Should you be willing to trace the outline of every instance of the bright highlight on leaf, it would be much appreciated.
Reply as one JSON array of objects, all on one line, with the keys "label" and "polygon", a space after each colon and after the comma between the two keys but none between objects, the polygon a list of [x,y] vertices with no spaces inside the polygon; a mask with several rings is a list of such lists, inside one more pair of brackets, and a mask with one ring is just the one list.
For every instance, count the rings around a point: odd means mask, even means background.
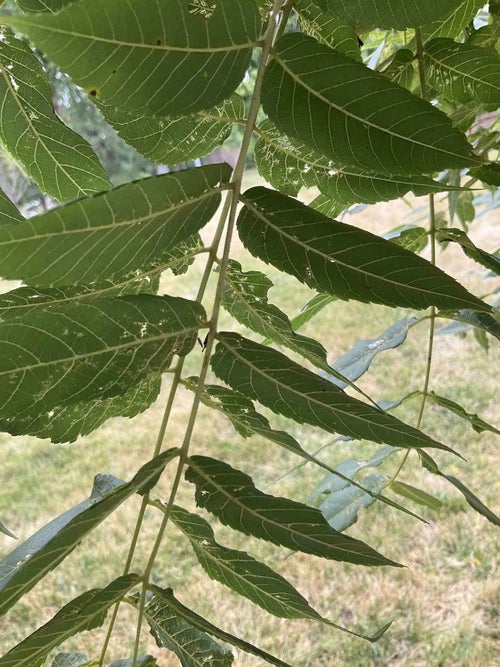
[{"label": "bright highlight on leaf", "polygon": [[475,297],[448,275],[422,258],[390,242],[363,230],[329,219],[294,199],[260,186],[245,192],[242,198],[245,205],[238,218],[238,233],[245,246],[255,256],[292,275],[312,288],[342,298],[389,305],[423,309],[432,305],[444,309],[470,308],[488,312],[490,307]]},{"label": "bright highlight on leaf", "polygon": [[2,22],[27,35],[31,42],[70,76],[73,81],[107,104],[133,112],[165,116],[192,113],[214,106],[230,95],[242,80],[249,63],[252,50],[260,36],[262,27],[260,17],[253,0],[217,0],[213,13],[208,18],[201,12],[186,12],[186,2],[171,0],[145,3],[141,0],[87,0],[68,4],[60,13],[1,17]]}]

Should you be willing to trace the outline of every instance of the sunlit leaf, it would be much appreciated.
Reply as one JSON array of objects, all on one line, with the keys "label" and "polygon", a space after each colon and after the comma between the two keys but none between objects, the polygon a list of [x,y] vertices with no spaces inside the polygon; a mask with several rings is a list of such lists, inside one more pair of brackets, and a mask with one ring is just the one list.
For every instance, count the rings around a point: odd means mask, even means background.
[{"label": "sunlit leaf", "polygon": [[[375,339],[366,339],[359,341],[347,352],[338,359],[331,367],[340,373],[350,380],[355,381],[367,371],[375,357],[382,352],[396,348],[403,344],[407,337],[409,326],[415,323],[418,319],[414,318],[406,319],[406,318],[397,322]],[[346,384],[334,376],[329,376],[328,379],[341,388],[346,388]]]},{"label": "sunlit leaf", "polygon": [[178,450],[171,449],[148,462],[139,470],[130,482],[126,483],[110,475],[96,475],[91,496],[54,519],[17,547],[0,562],[0,615],[4,614],[18,600],[38,583],[46,574],[60,563],[76,548],[83,538],[128,498],[141,489],[160,474],[169,460],[178,454]]},{"label": "sunlit leaf", "polygon": [[431,2],[423,0],[416,2],[412,0],[321,0],[334,14],[345,19],[371,27],[403,29],[420,27],[445,16],[459,4],[461,0],[435,0]]},{"label": "sunlit leaf", "polygon": [[182,356],[188,353],[196,343],[198,329],[203,325],[205,314],[199,303],[179,298],[139,295],[108,299],[101,299],[87,303],[49,307],[21,318],[0,322],[0,418],[14,420],[26,409],[32,414],[83,401],[123,395],[134,384],[166,368],[175,353]]},{"label": "sunlit leaf", "polygon": [[414,253],[419,253],[423,251],[428,244],[429,236],[429,231],[422,227],[411,227],[402,230],[397,236],[389,235],[384,235],[384,238],[387,238],[398,245]]},{"label": "sunlit leaf", "polygon": [[484,6],[483,0],[464,0],[454,8],[452,12],[444,18],[427,25],[422,28],[422,36],[425,41],[439,37],[445,37],[454,38],[459,36],[476,15],[478,10]]},{"label": "sunlit leaf", "polygon": [[305,33],[314,37],[320,42],[342,53],[356,61],[361,62],[361,54],[357,36],[353,25],[339,19],[327,9],[321,9],[320,3],[310,0],[302,0],[296,6],[299,21]]},{"label": "sunlit leaf", "polygon": [[81,653],[67,652],[62,653],[58,653],[55,657],[50,667],[86,667],[91,661],[86,654]]},{"label": "sunlit leaf", "polygon": [[312,288],[341,298],[420,309],[433,305],[445,309],[469,307],[487,312],[491,308],[472,295],[451,277],[424,259],[390,242],[363,230],[328,218],[293,199],[261,187],[257,187],[245,192],[242,198],[245,205],[238,218],[238,232],[243,243],[253,255],[292,275]]},{"label": "sunlit leaf", "polygon": [[500,517],[490,510],[470,489],[454,476],[443,473],[438,467],[435,461],[429,456],[427,452],[420,452],[420,456],[424,467],[430,472],[444,478],[456,488],[464,497],[467,502],[473,509],[486,518],[495,525],[500,526]]},{"label": "sunlit leaf", "polygon": [[389,565],[398,566],[395,562],[385,557],[364,543],[332,529],[318,510],[285,498],[268,495],[258,490],[249,476],[225,463],[203,456],[192,456],[186,474],[186,479],[196,485],[196,504],[212,513],[225,525],[244,533],[280,546],[329,559],[371,566]]},{"label": "sunlit leaf", "polygon": [[452,400],[432,392],[430,392],[428,396],[435,404],[448,410],[459,417],[469,422],[474,430],[479,433],[487,431],[500,435],[500,430],[490,424],[482,419],[476,414],[470,413],[459,404]]},{"label": "sunlit leaf", "polygon": [[[84,593],[66,605],[48,622],[0,658],[0,667],[31,667],[47,656],[51,651],[67,639],[83,631],[87,631],[100,626],[104,622],[108,609],[117,602],[133,587],[140,583],[140,576],[133,574],[129,574],[115,580],[105,588],[92,590]],[[63,666],[76,663],[62,662]]]},{"label": "sunlit leaf", "polygon": [[245,109],[243,99],[235,94],[217,107],[195,114],[161,118],[139,114],[130,114],[120,109],[103,105],[98,105],[105,118],[125,141],[146,157],[160,164],[174,165],[208,155],[229,137],[234,123],[244,118]]},{"label": "sunlit leaf", "polygon": [[67,201],[109,188],[110,184],[96,156],[87,142],[64,125],[54,113],[50,85],[39,61],[27,44],[14,38],[12,33],[5,31],[0,42],[0,94],[1,104],[0,127],[0,141],[10,155],[39,186],[42,191],[61,201]]},{"label": "sunlit leaf", "polygon": [[[361,508],[367,508],[377,500],[357,487],[350,485],[341,490],[329,494],[319,507],[319,509],[325,517],[331,527],[339,531],[345,530],[354,524],[358,519],[358,515]],[[368,489],[374,493],[380,493],[385,485],[386,478],[378,474],[369,474],[362,481],[362,486]]]},{"label": "sunlit leaf", "polygon": [[418,504],[426,506],[435,511],[438,511],[443,505],[442,501],[426,492],[411,485],[398,481],[391,481],[390,488],[397,494],[408,499],[413,501]]},{"label": "sunlit leaf", "polygon": [[307,188],[316,187],[342,210],[356,203],[374,203],[398,198],[411,191],[417,196],[442,191],[449,187],[427,177],[419,175],[388,175],[364,171],[354,167],[337,167],[334,162],[312,148],[307,147],[297,139],[292,139],[281,132],[268,120],[264,120],[258,128],[259,139],[255,147],[255,161],[260,174],[272,185],[284,194],[296,195],[302,187]]},{"label": "sunlit leaf", "polygon": [[452,451],[421,432],[391,416],[346,394],[330,382],[300,366],[272,348],[266,347],[232,333],[220,333],[218,337],[218,346],[212,360],[212,367],[217,376],[237,391],[259,401],[277,413],[293,419],[300,423],[309,423],[331,433],[341,433],[356,438],[365,439],[398,447],[432,447]]},{"label": "sunlit leaf", "polygon": [[425,52],[426,74],[431,85],[439,91],[445,98],[459,102],[466,102],[472,99],[479,103],[500,105],[500,57],[482,49],[445,38],[437,38],[425,44]]},{"label": "sunlit leaf", "polygon": [[330,369],[326,357],[327,353],[323,346],[314,339],[294,333],[289,320],[286,314],[268,301],[268,291],[273,285],[272,281],[264,274],[258,271],[243,272],[239,263],[231,259],[226,276],[226,289],[223,295],[223,306],[236,320],[254,331],[271,340],[292,350],[310,361],[319,368]]},{"label": "sunlit leaf", "polygon": [[27,35],[31,42],[51,60],[70,75],[74,82],[86,89],[95,97],[112,106],[146,114],[166,115],[191,113],[214,106],[230,95],[241,81],[249,64],[252,50],[261,34],[261,20],[253,0],[220,0],[210,4],[209,12],[196,11],[196,3],[192,6],[172,0],[144,4],[143,0],[86,0],[70,4],[57,14],[16,15],[2,18],[2,22]]},{"label": "sunlit leaf", "polygon": [[383,76],[302,34],[287,34],[277,43],[274,57],[268,67],[263,86],[263,106],[272,121],[286,134],[299,139],[309,147],[319,151],[339,165],[348,165],[379,174],[429,173],[447,168],[473,166],[478,163],[464,135],[453,127],[448,117],[429,103],[412,95]]},{"label": "sunlit leaf", "polygon": [[4,192],[0,188],[0,226],[4,225],[8,225],[14,223],[23,222],[24,218],[17,208],[10,200]]},{"label": "sunlit leaf", "polygon": [[476,246],[467,235],[462,230],[451,228],[440,228],[438,232],[437,236],[440,241],[449,241],[457,243],[462,249],[465,255],[472,259],[494,273],[500,276],[500,254],[495,254],[489,253]]},{"label": "sunlit leaf", "polygon": [[[151,586],[152,591],[155,595],[154,602],[161,612],[162,630],[166,627],[168,635],[161,634],[161,639],[170,642],[173,649],[180,658],[183,667],[227,667],[232,664],[233,656],[230,651],[217,645],[209,636],[213,636],[246,652],[257,656],[267,663],[282,667],[291,667],[290,665],[240,638],[220,629],[192,610],[182,604],[175,598],[171,589],[161,589],[156,586]],[[190,654],[193,649],[202,654],[201,659],[192,661]],[[183,646],[178,643],[179,636],[186,644]],[[178,630],[179,635],[171,636]],[[191,645],[186,643],[191,638]],[[184,651],[187,646],[188,652]]]},{"label": "sunlit leaf", "polygon": [[32,286],[38,287],[92,283],[97,281],[114,280],[137,271],[154,271],[157,265],[171,260],[173,249],[203,227],[216,211],[220,201],[220,193],[229,179],[231,170],[228,165],[213,165],[130,183],[98,196],[81,200],[33,218],[20,225],[0,227],[0,275],[5,278],[20,279]]},{"label": "sunlit leaf", "polygon": [[395,83],[411,91],[414,89],[414,84],[416,76],[415,66],[415,57],[413,52],[409,49],[399,49],[394,55],[391,61],[383,70],[383,74]]}]

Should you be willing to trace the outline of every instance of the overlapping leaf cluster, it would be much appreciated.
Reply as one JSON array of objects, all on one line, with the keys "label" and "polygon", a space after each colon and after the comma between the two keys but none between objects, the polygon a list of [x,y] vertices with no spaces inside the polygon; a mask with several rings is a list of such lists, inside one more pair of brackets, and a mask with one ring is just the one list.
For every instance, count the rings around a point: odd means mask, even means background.
[{"label": "overlapping leaf cluster", "polygon": [[[199,515],[174,504],[151,500],[151,493],[166,464],[174,460],[195,489],[193,501],[231,529],[294,551],[365,566],[400,566],[393,559],[343,532],[357,520],[359,510],[379,502],[420,518],[390,495],[437,510],[441,503],[427,492],[390,477],[383,466],[400,450],[417,449],[427,470],[453,483],[473,508],[498,526],[500,519],[460,481],[442,471],[427,450],[456,455],[453,447],[387,413],[408,396],[390,405],[346,392],[370,366],[375,355],[402,344],[419,317],[407,315],[377,339],[360,342],[334,363],[321,343],[296,331],[335,299],[353,300],[442,315],[500,338],[494,304],[470,293],[457,280],[417,254],[427,240],[458,243],[467,255],[495,275],[500,273],[499,255],[481,250],[461,230],[414,227],[389,240],[331,218],[356,205],[448,191],[451,212],[460,218],[472,194],[466,186],[478,181],[493,189],[498,186],[498,133],[483,130],[482,117],[500,108],[500,10],[494,1],[483,28],[470,23],[484,3],[478,1],[344,0],[162,0],[17,0],[17,12],[1,17],[0,56],[0,144],[41,188],[62,204],[26,221],[2,192],[0,203],[0,278],[23,282],[0,296],[0,429],[14,435],[30,434],[60,442],[73,441],[115,416],[131,417],[147,409],[159,395],[163,373],[177,363],[171,397],[181,383],[194,391],[193,422],[199,402],[226,415],[244,439],[255,434],[328,471],[306,504],[261,492],[248,475],[208,455],[189,457],[190,426],[181,450],[169,450],[145,463],[129,483],[98,475],[91,496],[52,521],[0,562],[0,613],[5,613],[75,548],[82,538],[134,492],[141,494],[181,531],[207,575],[277,617],[318,621],[375,642],[389,626],[367,636],[324,617],[283,577],[248,554],[217,543],[212,526]],[[235,657],[222,641],[279,666],[288,663],[223,630],[184,606],[167,586],[152,586],[148,572],[144,578],[127,572],[103,589],[86,591],[0,659],[0,665],[41,665],[53,649],[73,635],[102,625],[108,609],[140,584],[142,592],[126,599],[148,623],[158,647],[175,653],[183,666],[228,667]],[[149,159],[171,165],[206,156],[228,138],[235,124],[246,128],[241,157],[233,173],[227,164],[208,165],[142,180],[113,189],[90,146],[56,118],[43,62],[51,61],[83,88],[123,139]],[[310,453],[289,433],[274,429],[256,402],[278,415],[351,441],[365,440],[384,445],[368,461],[352,458],[333,468]],[[269,300],[270,278],[233,260],[219,244],[229,210],[228,235],[235,228],[247,252],[318,292],[294,320]],[[162,274],[168,270],[182,278],[198,254],[209,258],[197,300],[158,294]],[[241,193],[241,178],[251,134],[256,134],[255,164],[272,188],[257,187]],[[428,393],[424,396],[481,431],[497,429],[448,398]],[[199,378],[182,377],[182,358],[191,353],[206,329],[206,358]],[[236,91],[247,72],[255,48],[262,59],[249,109]],[[216,214],[224,196],[228,200],[213,241],[206,245],[198,234]],[[53,667],[82,666],[98,657],[59,652]],[[218,330],[219,304],[233,317],[238,333]],[[153,667],[156,658],[136,655],[113,664]],[[216,283],[212,315],[203,308],[206,280]],[[302,188],[316,188],[316,197],[308,207],[295,198]],[[372,470],[360,482],[355,476],[363,469]]]}]

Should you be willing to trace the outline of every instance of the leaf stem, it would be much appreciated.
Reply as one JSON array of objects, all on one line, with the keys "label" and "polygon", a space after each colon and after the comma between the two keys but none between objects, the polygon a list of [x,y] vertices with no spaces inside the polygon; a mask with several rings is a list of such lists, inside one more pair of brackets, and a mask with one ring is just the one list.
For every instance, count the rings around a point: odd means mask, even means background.
[{"label": "leaf stem", "polygon": [[[233,173],[232,182],[232,189],[226,201],[224,212],[229,210],[224,247],[209,326],[209,333],[203,361],[199,376],[199,380],[180,452],[179,461],[162,522],[143,574],[143,585],[141,593],[132,667],[136,667],[139,651],[141,631],[146,601],[146,597],[149,580],[163,537],[181,480],[197,418],[199,408],[208,370],[217,327],[230,251],[246,160],[260,105],[261,90],[265,69],[272,47],[273,40],[278,24],[277,19],[282,0],[274,0],[267,27],[262,43],[262,51],[244,135],[242,140],[239,157]],[[212,266],[218,244],[215,238],[209,260]],[[206,271],[200,287],[204,290],[209,278]],[[224,227],[220,223],[218,229],[220,240]]]}]

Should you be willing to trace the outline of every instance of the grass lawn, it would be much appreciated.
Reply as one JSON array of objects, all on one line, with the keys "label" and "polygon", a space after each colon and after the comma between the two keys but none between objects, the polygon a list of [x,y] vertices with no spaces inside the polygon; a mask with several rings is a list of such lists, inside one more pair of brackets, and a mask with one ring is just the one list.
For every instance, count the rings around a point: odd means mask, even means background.
[{"label": "grass lawn", "polygon": [[[170,525],[158,558],[154,582],[174,589],[179,599],[213,622],[277,655],[295,667],[374,666],[488,667],[500,664],[500,570],[498,529],[470,509],[451,485],[421,469],[413,452],[399,479],[420,486],[441,499],[444,508],[437,514],[418,506],[411,507],[429,521],[425,524],[378,503],[361,512],[359,520],[348,532],[408,567],[368,569],[297,555],[231,532],[213,521],[219,543],[246,550],[284,575],[307,597],[313,607],[334,622],[368,633],[392,619],[394,624],[378,643],[370,644],[318,623],[278,620],[205,578],[186,540]],[[74,445],[56,445],[26,437],[1,436],[3,452],[1,475],[0,519],[23,540],[61,511],[82,500],[90,491],[94,474],[105,471],[128,480],[152,452],[170,381],[166,378],[160,401],[133,421],[115,419]],[[5,615],[0,625],[0,654],[52,616],[62,604],[89,588],[105,584],[120,574],[140,502],[137,496],[128,501],[59,566]],[[295,469],[301,460],[255,436],[243,441],[224,417],[202,408],[191,451],[224,458],[230,464],[252,474],[257,486],[268,493],[304,500],[324,473],[308,465]],[[500,426],[500,406],[497,401],[500,355],[497,340],[491,339],[487,354],[469,332],[466,337],[440,336],[436,337],[431,389],[454,400],[492,424]],[[426,409],[423,430],[461,452],[468,462],[443,453],[436,456],[443,470],[456,475],[496,511],[500,510],[500,454],[498,436],[486,432],[480,436],[465,422],[430,402]],[[333,361],[361,338],[374,338],[410,312],[336,301],[301,331],[321,339]],[[427,349],[427,324],[412,327],[404,346],[379,355],[359,384],[376,399],[395,399],[422,387]],[[307,288],[247,256],[236,241],[233,255],[246,269],[259,268],[277,280],[270,299],[293,316],[311,295]],[[405,222],[406,203],[379,204],[346,221],[380,233]],[[476,266],[451,246],[439,258],[440,265],[479,295],[485,291]],[[135,613],[123,604],[108,660],[130,657],[135,633]],[[288,429],[311,453],[332,441],[332,436],[273,416],[273,426]],[[500,246],[498,212],[483,217],[472,226],[471,238],[489,252]],[[203,266],[200,259],[186,276],[165,278],[161,292],[193,297]],[[179,446],[192,398],[187,390],[181,390],[166,441],[167,447]],[[322,451],[323,458],[332,466],[353,455],[366,456],[378,450],[378,445],[338,443]],[[79,650],[97,659],[105,629],[83,634],[65,644],[63,650]],[[141,567],[155,536],[160,517],[151,509],[142,533],[133,570]],[[160,667],[179,665],[176,657],[158,649],[145,628],[142,650],[158,657]],[[397,409],[396,415],[414,425],[419,410],[418,398]],[[185,483],[178,497],[178,503],[194,509],[192,488]],[[237,652],[235,666],[258,667],[263,661]],[[201,360],[200,349],[187,362],[187,372],[197,373]],[[168,497],[170,468],[158,487],[158,497]],[[0,535],[0,549],[3,556],[13,548],[13,540]],[[402,457],[399,453],[387,462],[388,471],[395,471]],[[249,175],[253,185],[259,177]]]}]

